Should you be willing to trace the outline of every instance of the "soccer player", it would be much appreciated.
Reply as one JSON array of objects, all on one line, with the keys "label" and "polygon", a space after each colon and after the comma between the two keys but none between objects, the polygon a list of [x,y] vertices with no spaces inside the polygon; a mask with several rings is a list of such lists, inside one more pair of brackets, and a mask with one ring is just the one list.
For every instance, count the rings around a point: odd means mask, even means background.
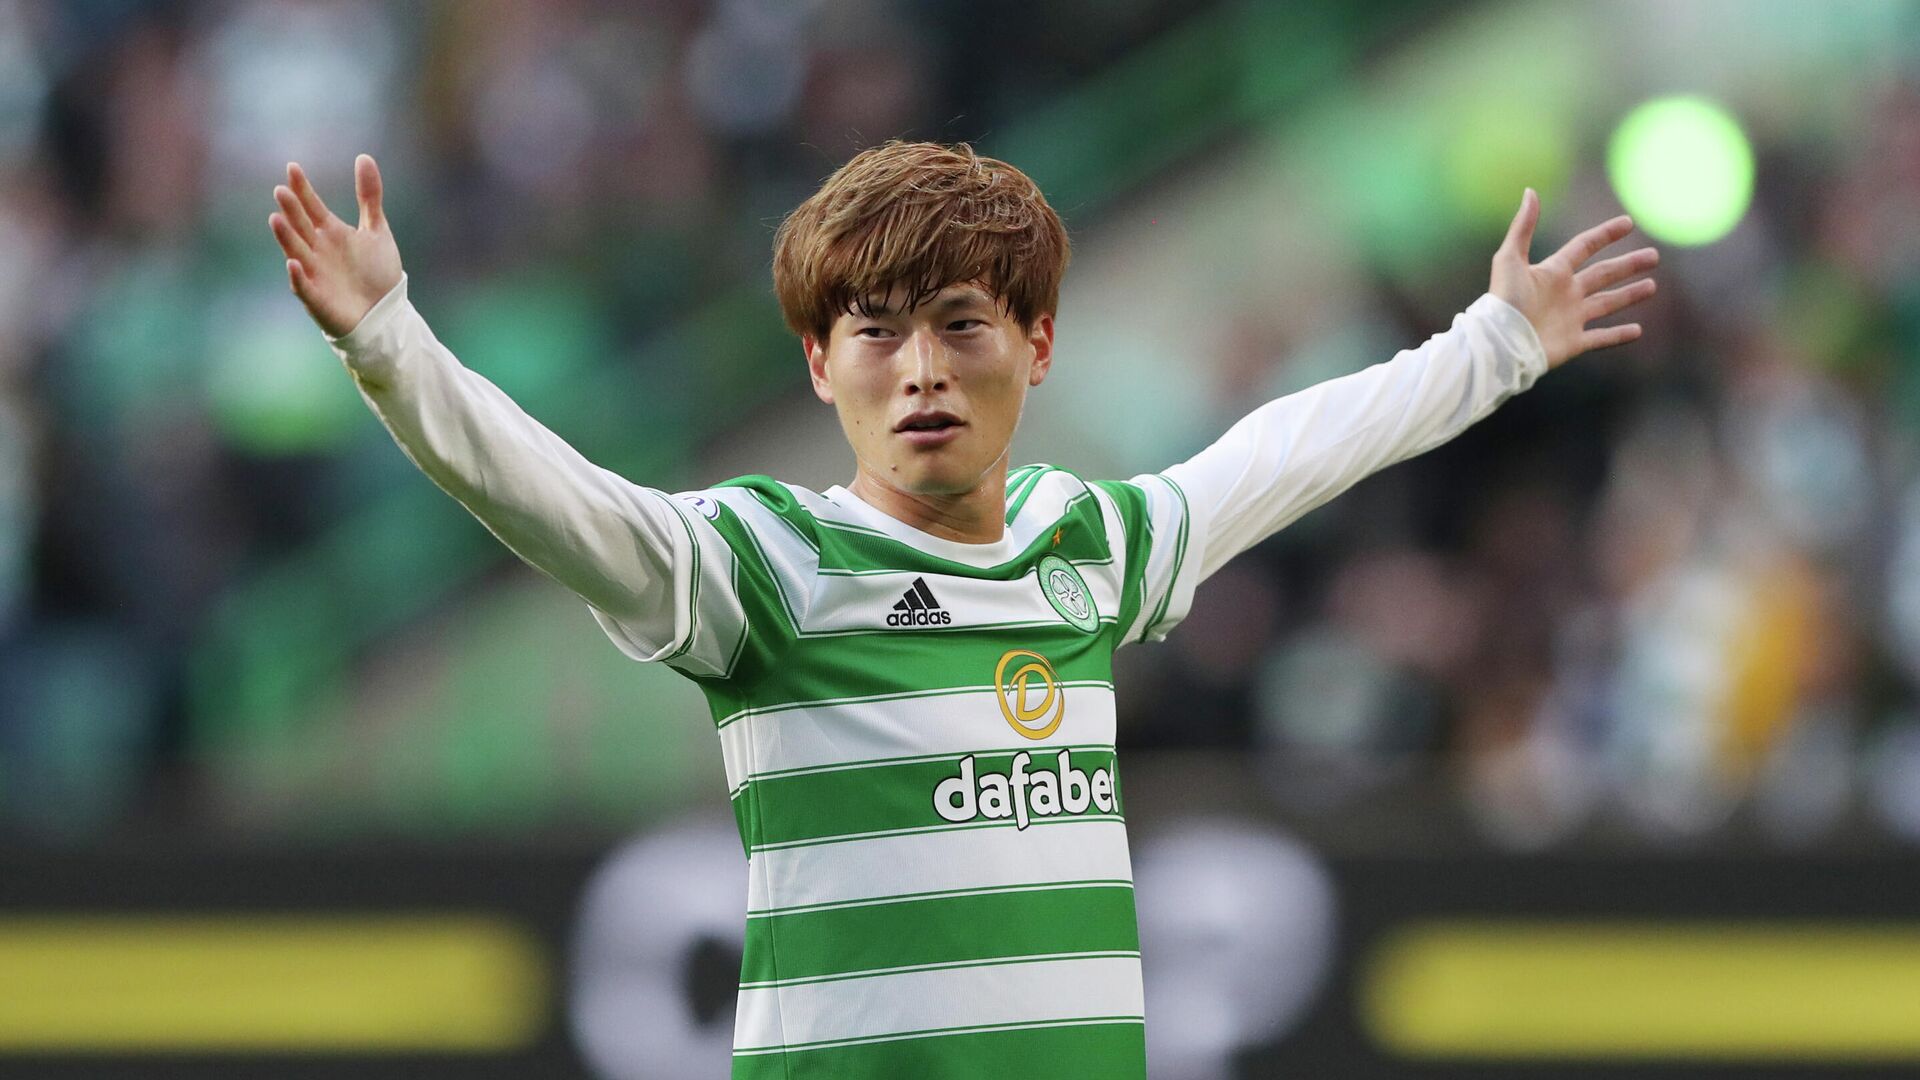
[{"label": "soccer player", "polygon": [[1640,326],[1587,327],[1653,294],[1651,248],[1586,265],[1632,227],[1624,216],[1585,230],[1540,264],[1528,261],[1539,201],[1529,188],[1492,263],[1490,287],[1441,333],[1385,362],[1260,406],[1192,459],[1127,480],[1089,480],[1054,464],[1009,468],[1008,449],[1027,394],[1051,369],[1058,290],[1070,248],[1060,220],[1027,175],[965,146],[893,142],[856,155],[786,219],[775,237],[774,286],[817,396],[835,409],[855,460],[852,482],[818,492],[756,474],[677,494],[642,486],[592,464],[441,345],[412,305],[373,158],[356,159],[357,227],[332,214],[296,164],[269,219],[294,291],[407,457],[522,558],[579,595],[612,642],[634,660],[665,663],[699,684],[710,704],[750,871],[734,1051],[734,1077],[1143,1077],[1145,1068],[1142,986],[1114,725],[1111,655],[1125,643],[1161,640],[1186,614],[1196,586],[1231,558],[1377,470],[1443,443],[1574,355],[1638,338]]}]

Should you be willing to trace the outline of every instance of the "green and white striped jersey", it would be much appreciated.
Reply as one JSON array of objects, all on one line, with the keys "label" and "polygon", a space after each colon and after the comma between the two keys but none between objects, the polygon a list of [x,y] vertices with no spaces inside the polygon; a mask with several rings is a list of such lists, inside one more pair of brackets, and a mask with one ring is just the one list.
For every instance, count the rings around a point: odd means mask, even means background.
[{"label": "green and white striped jersey", "polygon": [[[665,498],[681,521],[691,553],[682,635],[660,658],[700,682],[711,705],[749,866],[749,904],[735,1046],[735,1077],[1138,1076],[1145,1073],[1141,977],[1115,740],[1111,655],[1120,643],[1161,636],[1186,612],[1197,577],[1194,526],[1178,485],[1161,476],[1089,484],[1066,470],[1031,465],[1010,475],[1007,534],[995,545],[956,544],[904,525],[837,487],[822,494],[756,476]],[[634,654],[654,655],[666,643],[630,638],[617,619],[596,612],[605,630]]]},{"label": "green and white striped jersey", "polygon": [[1546,355],[1524,315],[1487,293],[1416,350],[1260,406],[1193,458],[1129,481],[1086,481],[1066,470],[1031,465],[1008,476],[1006,534],[994,544],[961,544],[918,531],[835,486],[819,493],[756,475],[677,495],[637,484],[591,463],[440,344],[407,299],[405,277],[345,336],[328,339],[402,452],[518,555],[583,598],[605,633],[632,659],[667,663],[700,684],[711,706],[750,872],[733,1075],[751,1078],[1143,1077],[1145,1070],[1141,973],[1115,736],[1111,657],[1121,644],[1160,638],[1187,613],[1196,584],[1237,554],[1379,469],[1445,442],[1545,373]]}]

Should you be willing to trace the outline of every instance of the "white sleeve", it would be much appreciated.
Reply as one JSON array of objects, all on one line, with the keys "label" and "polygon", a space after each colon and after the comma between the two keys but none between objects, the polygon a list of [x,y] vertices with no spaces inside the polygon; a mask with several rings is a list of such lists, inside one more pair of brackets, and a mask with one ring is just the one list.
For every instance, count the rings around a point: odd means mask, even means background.
[{"label": "white sleeve", "polygon": [[521,558],[583,598],[607,635],[633,660],[664,660],[698,674],[719,674],[736,642],[730,550],[688,499],[638,485],[594,464],[525,412],[492,382],[466,367],[440,342],[408,300],[406,276],[347,334],[327,339],[352,376],[363,398],[411,461]]},{"label": "white sleeve", "polygon": [[1507,302],[1487,292],[1454,319],[1451,328],[1389,360],[1267,403],[1238,422],[1219,440],[1190,459],[1164,471],[1185,493],[1192,516],[1205,525],[1206,542],[1199,554],[1199,578],[1208,577],[1232,558],[1379,470],[1443,444],[1534,383],[1548,368],[1546,354],[1529,320]]}]

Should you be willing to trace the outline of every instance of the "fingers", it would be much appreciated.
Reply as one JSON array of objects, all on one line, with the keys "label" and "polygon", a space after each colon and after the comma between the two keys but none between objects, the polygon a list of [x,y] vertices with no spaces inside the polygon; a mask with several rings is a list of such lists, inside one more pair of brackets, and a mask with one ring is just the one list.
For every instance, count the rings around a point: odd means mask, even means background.
[{"label": "fingers", "polygon": [[1659,254],[1656,249],[1648,247],[1597,263],[1579,272],[1575,277],[1581,295],[1590,295],[1601,289],[1639,273],[1650,270],[1659,264]]},{"label": "fingers", "polygon": [[275,186],[274,193],[275,199],[286,219],[300,237],[310,246],[314,241],[316,233],[314,222],[310,219],[305,207],[287,186]]},{"label": "fingers", "polygon": [[294,292],[294,296],[311,311],[319,298],[319,290],[300,259],[286,259],[286,283]]},{"label": "fingers", "polygon": [[1628,234],[1633,229],[1631,218],[1624,214],[1578,234],[1545,262],[1557,263],[1560,268],[1570,273],[1578,268],[1599,251]]},{"label": "fingers", "polygon": [[297,163],[289,163],[288,170],[292,190],[316,227],[324,225],[332,218],[331,212],[320,198],[307,176]]},{"label": "fingers", "polygon": [[1524,190],[1521,205],[1502,244],[1502,249],[1518,254],[1524,261],[1528,258],[1534,230],[1539,216],[1539,204],[1537,194],[1529,187]]},{"label": "fingers", "polygon": [[1657,287],[1655,281],[1649,278],[1640,280],[1619,288],[1593,295],[1585,300],[1582,311],[1584,322],[1605,317],[1633,304],[1641,302],[1653,296]]},{"label": "fingers", "polygon": [[286,255],[303,263],[312,259],[312,251],[310,243],[295,230],[283,213],[275,213],[269,215],[269,225],[277,241]]},{"label": "fingers", "polygon": [[355,160],[355,177],[356,195],[360,212],[360,227],[365,228],[378,228],[384,225],[382,202],[382,184],[377,165],[371,155],[361,154]]},{"label": "fingers", "polygon": [[1641,336],[1642,328],[1637,322],[1617,326],[1598,328],[1584,332],[1581,341],[1581,352],[1623,344],[1637,339]]}]

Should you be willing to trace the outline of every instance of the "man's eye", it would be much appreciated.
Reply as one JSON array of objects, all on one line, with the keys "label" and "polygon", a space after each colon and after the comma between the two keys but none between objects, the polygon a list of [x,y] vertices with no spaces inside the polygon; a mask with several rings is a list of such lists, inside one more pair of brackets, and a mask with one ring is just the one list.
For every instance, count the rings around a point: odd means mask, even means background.
[{"label": "man's eye", "polygon": [[874,338],[879,338],[892,333],[884,327],[870,326],[868,327],[861,327],[854,332],[855,336],[868,336]]},{"label": "man's eye", "polygon": [[949,324],[949,330],[963,331],[972,329],[978,326],[984,325],[984,320],[978,319],[964,319],[960,320],[956,320]]}]

